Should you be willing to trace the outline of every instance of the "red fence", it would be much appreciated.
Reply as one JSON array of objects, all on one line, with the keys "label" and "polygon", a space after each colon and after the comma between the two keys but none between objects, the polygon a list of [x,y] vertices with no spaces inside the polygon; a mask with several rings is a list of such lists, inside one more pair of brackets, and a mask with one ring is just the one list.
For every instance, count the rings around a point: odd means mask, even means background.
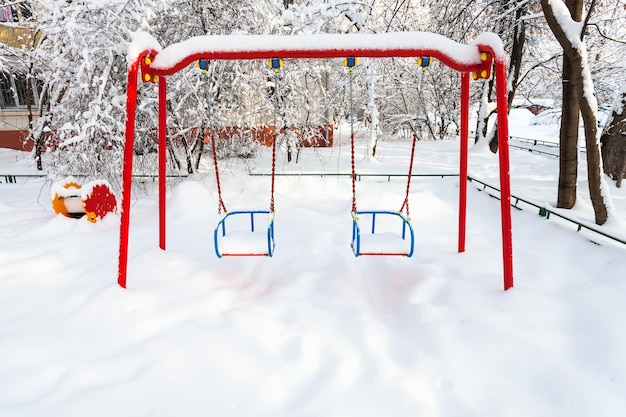
[{"label": "red fence", "polygon": [[[250,138],[264,146],[270,147],[273,143],[274,135],[274,131],[273,126],[245,127],[229,126],[228,127],[216,128],[211,131],[218,138],[222,140],[227,140],[235,137]],[[331,123],[326,130],[325,125],[309,126],[291,127],[286,129],[295,133],[296,139],[301,147],[332,147],[334,142],[333,127]],[[209,140],[208,136],[205,136],[205,143]],[[284,133],[285,129],[281,129],[280,134]],[[328,139],[325,137],[328,133]]]},{"label": "red fence", "polygon": [[[295,133],[296,139],[301,147],[332,147],[334,143],[333,126],[332,124],[328,126],[328,133],[324,125],[292,127],[287,129]],[[273,142],[273,126],[249,127],[243,127],[231,126],[227,127],[213,129],[214,134],[217,134],[218,138],[222,140],[227,140],[235,137],[250,138],[264,146],[271,147]],[[5,148],[29,152],[33,151],[34,145],[34,141],[27,139],[28,131],[24,130],[14,131],[0,131],[0,148]],[[55,148],[57,144],[49,140],[46,147],[50,147]],[[208,142],[208,136],[205,136],[205,142]],[[281,129],[281,133],[284,133],[284,129]],[[193,132],[197,132],[196,128]]]},{"label": "red fence", "polygon": [[22,130],[13,130],[11,131],[0,131],[0,148],[5,148],[17,150],[31,152],[34,146],[34,142],[31,140],[26,140],[28,135],[28,131]]}]

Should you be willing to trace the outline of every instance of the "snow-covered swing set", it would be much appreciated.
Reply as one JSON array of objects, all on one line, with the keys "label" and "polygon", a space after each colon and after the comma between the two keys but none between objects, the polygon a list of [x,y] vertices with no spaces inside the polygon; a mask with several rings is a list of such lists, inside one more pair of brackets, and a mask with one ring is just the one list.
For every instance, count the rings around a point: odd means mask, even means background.
[{"label": "snow-covered swing set", "polygon": [[[418,58],[423,57],[435,58],[461,74],[461,102],[459,191],[458,252],[465,252],[467,178],[468,174],[469,108],[470,77],[477,79],[491,78],[492,68],[495,68],[498,127],[503,277],[505,290],[513,286],[512,248],[508,138],[507,93],[505,55],[501,40],[493,33],[483,33],[470,44],[462,44],[433,33],[411,32],[376,34],[353,34],[345,35],[325,34],[290,36],[268,35],[210,35],[194,37],[163,49],[151,35],[140,31],[128,48],[128,78],[126,123],[118,275],[118,284],[126,289],[127,274],[131,192],[138,75],[145,82],[158,83],[159,238],[159,248],[166,250],[166,174],[166,101],[167,97],[166,78],[195,62],[215,60],[270,60],[270,66],[277,72],[282,59],[331,58],[343,58],[353,63],[355,57],[379,58],[394,57]],[[270,256],[273,250],[273,205],[274,175],[272,175],[272,203],[269,211],[257,211],[270,216],[268,231],[268,251],[265,255]],[[358,257],[358,217],[353,184],[353,249]],[[253,223],[256,210],[243,213],[250,216]],[[219,224],[215,232],[216,243]],[[275,156],[275,136],[273,152]]]}]

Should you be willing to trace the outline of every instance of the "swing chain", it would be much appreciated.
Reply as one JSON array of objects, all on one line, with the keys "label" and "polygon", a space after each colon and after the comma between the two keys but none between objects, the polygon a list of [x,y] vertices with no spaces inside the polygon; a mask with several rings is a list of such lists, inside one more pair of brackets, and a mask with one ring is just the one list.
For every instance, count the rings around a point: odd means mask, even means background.
[{"label": "swing chain", "polygon": [[218,166],[216,145],[215,141],[215,137],[212,133],[210,128],[209,133],[211,139],[215,173],[218,195],[218,214],[221,215],[223,211],[225,214],[228,213],[222,198],[221,185]]},{"label": "swing chain", "polygon": [[410,186],[411,182],[413,166],[414,157],[417,138],[417,134],[414,132],[413,139],[411,153],[409,169],[407,181],[406,192],[405,199],[399,211],[401,214],[406,208],[406,218],[410,220],[409,203]]},{"label": "swing chain", "polygon": [[[211,101],[209,97],[207,97],[208,132],[211,142],[213,157],[215,175],[218,194],[218,216],[223,213],[227,214],[228,212],[222,198],[221,183],[219,175],[218,159],[217,154],[217,149],[214,132],[213,122]],[[198,60],[198,66],[205,75],[208,73],[208,60]],[[208,75],[205,84],[206,95],[208,96],[209,92],[208,83]]]},{"label": "swing chain", "polygon": [[356,179],[355,156],[355,144],[354,125],[353,102],[353,69],[356,64],[356,60],[353,56],[346,59],[345,64],[348,68],[349,72],[349,91],[350,123],[351,145],[351,160],[352,194],[352,207],[351,209],[354,216],[356,216],[357,212],[356,189]]},{"label": "swing chain", "polygon": [[418,102],[416,108],[416,113],[413,131],[413,138],[408,177],[407,182],[405,199],[399,211],[401,214],[406,208],[406,217],[410,219],[409,204],[409,197],[413,166],[416,142],[417,140],[417,134],[419,126],[420,100],[423,105],[423,97],[422,93],[423,89],[423,78],[427,68],[431,63],[431,59],[428,57],[418,58],[417,63],[422,69],[422,73],[418,89]]},{"label": "swing chain", "polygon": [[278,95],[278,82],[279,80],[278,75],[280,68],[282,65],[282,60],[278,60],[278,65],[274,64],[272,68],[274,72],[274,94],[275,98],[274,102],[275,106],[274,111],[274,131],[272,147],[272,163],[271,186],[271,193],[270,206],[269,210],[272,215],[275,211],[275,201],[274,197],[275,193],[275,181],[276,159],[276,152],[278,136],[277,130],[278,116],[278,108],[279,104]]}]

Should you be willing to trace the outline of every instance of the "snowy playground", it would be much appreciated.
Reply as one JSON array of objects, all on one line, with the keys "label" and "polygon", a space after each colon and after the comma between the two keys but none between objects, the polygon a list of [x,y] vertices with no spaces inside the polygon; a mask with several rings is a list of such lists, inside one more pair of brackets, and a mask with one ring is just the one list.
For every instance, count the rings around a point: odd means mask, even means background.
[{"label": "snowy playground", "polygon": [[[157,416],[398,416],[514,416],[621,417],[626,409],[626,333],[623,329],[625,277],[626,193],[610,184],[616,214],[600,229],[618,239],[613,240],[578,225],[595,227],[586,185],[586,166],[581,161],[578,204],[570,211],[554,210],[558,171],[558,158],[510,146],[514,288],[503,291],[503,238],[499,194],[501,159],[487,150],[470,146],[466,252],[457,252],[459,177],[460,140],[417,141],[409,199],[415,240],[412,256],[355,256],[350,245],[353,229],[350,200],[355,186],[361,210],[400,210],[405,197],[412,142],[391,138],[379,142],[375,160],[366,159],[366,133],[358,130],[354,140],[358,181],[352,183],[350,129],[345,123],[334,132],[334,148],[302,148],[299,163],[288,163],[279,149],[276,160],[275,193],[271,193],[272,150],[265,147],[256,159],[225,161],[220,172],[222,190],[218,193],[212,161],[206,159],[198,175],[169,179],[166,197],[167,251],[159,249],[159,182],[148,180],[127,199],[130,216],[126,289],[116,284],[123,215],[111,212],[94,223],[56,214],[50,204],[50,180],[19,176],[37,173],[31,155],[0,149],[0,173],[17,179],[0,185],[0,417]],[[232,210],[267,208],[275,196],[274,256],[216,257],[214,234],[220,194]],[[530,126],[531,113],[522,109],[511,111],[510,135],[556,139],[557,125]],[[537,206],[555,213],[551,218],[539,216]],[[564,221],[557,213],[575,220]]]}]

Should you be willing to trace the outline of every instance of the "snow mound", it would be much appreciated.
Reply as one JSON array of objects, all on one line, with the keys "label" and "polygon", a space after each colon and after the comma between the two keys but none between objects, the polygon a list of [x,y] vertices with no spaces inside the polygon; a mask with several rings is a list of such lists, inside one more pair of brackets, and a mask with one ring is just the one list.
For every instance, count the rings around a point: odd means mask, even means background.
[{"label": "snow mound", "polygon": [[213,205],[211,205],[211,196],[209,191],[202,183],[190,181],[184,181],[175,188],[167,202],[167,214],[169,219],[178,223],[194,223],[195,219],[202,218],[212,215],[213,211]]}]

